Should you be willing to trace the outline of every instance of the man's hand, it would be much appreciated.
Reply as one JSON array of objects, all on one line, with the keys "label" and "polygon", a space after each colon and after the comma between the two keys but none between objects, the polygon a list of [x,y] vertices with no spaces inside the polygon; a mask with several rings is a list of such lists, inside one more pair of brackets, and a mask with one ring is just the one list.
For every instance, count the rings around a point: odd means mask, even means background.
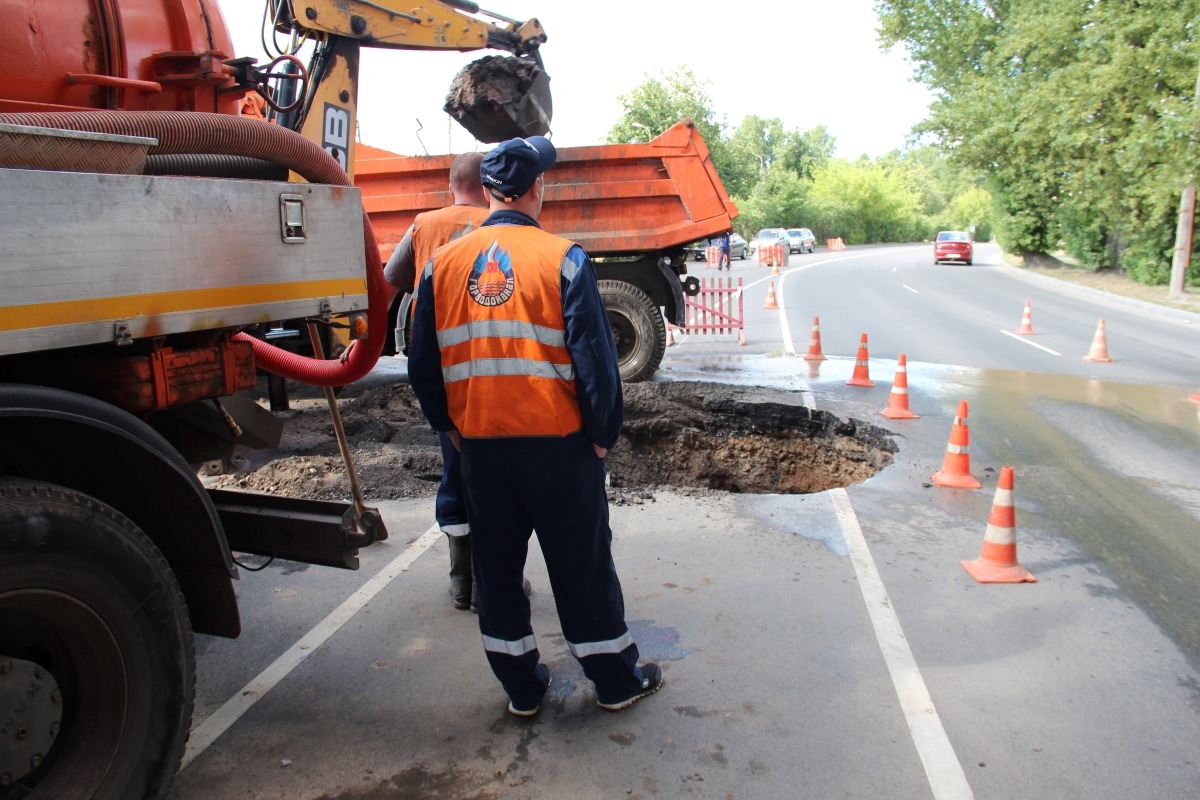
[{"label": "man's hand", "polygon": [[608,450],[594,443],[593,442],[593,447],[596,454],[598,458],[603,459],[607,454]]},{"label": "man's hand", "polygon": [[446,431],[447,436],[451,441],[457,451],[461,452],[461,434],[456,430]]},{"label": "man's hand", "polygon": [[351,340],[339,356],[338,359],[340,363],[345,364],[349,357],[351,352],[357,343],[358,340]]}]

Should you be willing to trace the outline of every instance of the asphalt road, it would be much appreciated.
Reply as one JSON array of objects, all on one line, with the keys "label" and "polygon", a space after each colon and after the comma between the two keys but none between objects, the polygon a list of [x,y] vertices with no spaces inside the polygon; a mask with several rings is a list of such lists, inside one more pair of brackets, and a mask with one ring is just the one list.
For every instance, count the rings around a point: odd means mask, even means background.
[{"label": "asphalt road", "polygon": [[[486,667],[473,616],[452,610],[445,593],[448,558],[427,500],[381,504],[392,538],[365,551],[358,573],[277,563],[238,582],[244,633],[237,641],[200,637],[197,719],[185,767],[170,796],[176,800],[220,798],[712,798],[1193,798],[1200,783],[1200,577],[1196,533],[1200,529],[1199,416],[1187,394],[1196,392],[1197,321],[1028,280],[984,251],[975,267],[932,267],[924,248],[892,247],[794,256],[781,275],[736,261],[732,276],[745,284],[746,345],[732,335],[679,337],[663,364],[659,380],[723,380],[789,387],[809,405],[888,427],[900,448],[894,464],[864,483],[807,496],[731,495],[697,498],[660,491],[646,504],[613,507],[614,550],[633,634],[646,657],[664,665],[665,689],[623,713],[605,714],[563,644],[539,557],[530,557],[535,631],[555,682],[539,716],[527,722],[507,716],[502,693]],[[1001,465],[1014,467],[1019,557],[1037,583],[978,585],[958,564],[978,556]],[[982,490],[931,487],[928,476],[941,467],[956,403],[968,400],[971,464]],[[884,420],[897,354],[907,353],[912,420]],[[869,333],[872,388],[847,386],[860,336]],[[1111,365],[1084,361],[1099,317],[1106,318]],[[802,360],[817,315],[827,360],[814,367]],[[1033,303],[1034,340],[1057,356],[1015,338],[1025,300]],[[761,308],[772,280],[782,309]]]},{"label": "asphalt road", "polygon": [[[1200,663],[1200,554],[1193,545],[1200,526],[1200,405],[1187,398],[1200,392],[1200,315],[1130,300],[1027,273],[1002,263],[997,246],[977,245],[974,265],[933,265],[928,245],[861,248],[836,253],[793,255],[778,275],[760,266],[744,270],[747,353],[804,355],[809,348],[813,318],[818,317],[823,351],[832,361],[809,364],[803,373],[819,407],[868,419],[887,404],[899,354],[906,354],[910,406],[953,415],[958,400],[968,400],[973,457],[992,466],[1013,465],[1020,479],[1056,468],[1071,483],[1046,492],[1045,503],[1056,507],[1056,526],[1095,554],[1186,648],[1194,666]],[[868,334],[872,390],[846,386],[863,333]],[[720,343],[685,336],[677,350],[695,356],[723,349]],[[1112,362],[1090,361],[1100,319],[1105,319],[1104,348]],[[1018,335],[1028,301],[1034,335]],[[778,310],[763,309],[768,289],[774,289]],[[914,426],[900,421],[892,426],[906,432]]]}]

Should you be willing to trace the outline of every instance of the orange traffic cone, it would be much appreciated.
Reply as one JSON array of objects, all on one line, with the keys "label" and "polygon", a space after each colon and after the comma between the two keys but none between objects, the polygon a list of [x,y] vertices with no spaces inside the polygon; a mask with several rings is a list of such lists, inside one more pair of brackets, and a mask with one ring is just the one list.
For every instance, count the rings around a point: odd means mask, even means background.
[{"label": "orange traffic cone", "polygon": [[918,419],[919,415],[912,412],[909,407],[906,361],[906,354],[899,354],[897,368],[889,398],[888,406],[878,413],[890,419]]},{"label": "orange traffic cone", "polygon": [[1089,361],[1110,363],[1113,361],[1108,354],[1106,340],[1104,319],[1100,318],[1098,324],[1089,352],[1082,358]]},{"label": "orange traffic cone", "polygon": [[1031,313],[1031,303],[1027,299],[1024,308],[1021,325],[1016,333],[1019,335],[1036,335],[1032,328]]},{"label": "orange traffic cone", "polygon": [[999,482],[990,513],[980,556],[975,560],[959,562],[976,581],[983,583],[1005,583],[1036,582],[1036,578],[1018,563],[1016,550],[1015,513],[1013,498],[1013,468],[1004,465],[1001,470]]},{"label": "orange traffic cone", "polygon": [[847,385],[872,387],[876,384],[869,378],[868,355],[868,338],[866,333],[862,333],[861,339],[857,354],[855,367],[851,378],[847,381]]},{"label": "orange traffic cone", "polygon": [[822,361],[826,359],[822,351],[819,323],[819,318],[814,315],[812,326],[812,331],[809,348],[803,359],[810,361]]},{"label": "orange traffic cone", "polygon": [[969,406],[965,400],[960,400],[947,446],[942,469],[931,476],[932,482],[938,486],[956,488],[978,489],[982,486],[970,471],[969,440],[969,431],[966,421]]},{"label": "orange traffic cone", "polygon": [[770,310],[777,310],[780,308],[777,304],[774,286],[774,282],[770,281],[769,288],[765,303],[763,308]]},{"label": "orange traffic cone", "polygon": [[780,275],[781,273],[778,260],[773,260],[772,273],[770,274],[776,275]]}]

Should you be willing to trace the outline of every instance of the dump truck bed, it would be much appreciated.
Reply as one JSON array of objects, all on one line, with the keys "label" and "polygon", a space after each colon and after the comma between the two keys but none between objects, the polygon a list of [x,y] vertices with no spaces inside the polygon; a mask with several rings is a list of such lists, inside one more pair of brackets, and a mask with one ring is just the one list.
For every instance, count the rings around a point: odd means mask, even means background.
[{"label": "dump truck bed", "polygon": [[[715,170],[704,141],[690,120],[684,120],[647,143],[560,148],[555,166],[545,174],[546,195],[539,221],[543,228],[580,244],[592,256],[628,256],[674,249],[732,228],[732,219],[738,213]],[[418,213],[450,205],[449,171],[454,155],[402,156],[362,145],[355,161],[355,178],[385,261]]]}]

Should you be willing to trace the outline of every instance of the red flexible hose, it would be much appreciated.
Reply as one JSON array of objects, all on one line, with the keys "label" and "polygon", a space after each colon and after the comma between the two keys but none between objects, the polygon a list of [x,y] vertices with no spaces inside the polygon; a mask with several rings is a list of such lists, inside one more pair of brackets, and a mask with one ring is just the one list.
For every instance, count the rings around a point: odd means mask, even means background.
[{"label": "red flexible hose", "polygon": [[[0,114],[1,123],[154,138],[160,143],[148,151],[150,155],[185,153],[242,155],[279,162],[312,183],[349,186],[353,183],[335,160],[318,145],[290,130],[252,118],[203,112],[131,111],[84,111]],[[258,367],[289,379],[320,386],[339,386],[354,382],[370,372],[382,352],[387,325],[383,272],[378,247],[369,218],[364,210],[363,221],[368,297],[368,336],[353,346],[346,362],[308,358],[287,351],[241,332],[233,337],[251,343]]]}]

